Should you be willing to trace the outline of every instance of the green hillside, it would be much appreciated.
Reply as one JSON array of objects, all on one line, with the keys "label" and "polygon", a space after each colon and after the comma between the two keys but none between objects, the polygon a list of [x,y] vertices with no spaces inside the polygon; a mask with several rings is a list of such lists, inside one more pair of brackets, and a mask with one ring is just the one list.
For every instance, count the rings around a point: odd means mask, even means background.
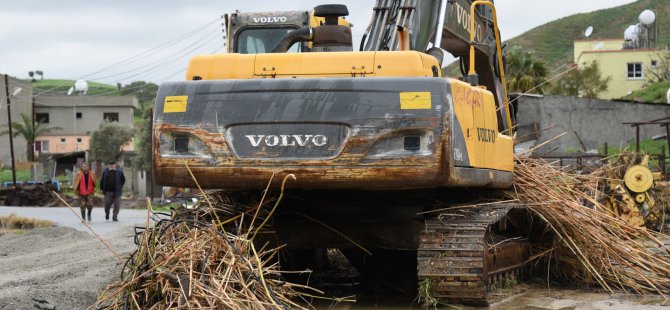
[{"label": "green hillside", "polygon": [[[507,41],[512,46],[520,46],[525,49],[533,50],[535,55],[546,63],[550,69],[573,61],[573,40],[583,39],[583,31],[589,26],[594,26],[594,31],[589,39],[618,38],[623,38],[624,31],[629,25],[637,23],[637,16],[645,9],[652,9],[656,13],[659,32],[657,47],[664,47],[670,45],[670,0],[640,0],[633,3],[617,7],[586,13],[573,15],[556,20],[530,30]],[[519,18],[523,18],[523,14],[519,14]]]},{"label": "green hillside", "polygon": [[653,83],[642,89],[635,91],[631,94],[623,98],[625,99],[637,101],[641,102],[656,103],[666,103],[667,99],[667,92],[670,87],[670,81],[663,81],[659,82]]},{"label": "green hillside", "polygon": [[[34,94],[49,95],[66,95],[69,88],[74,86],[75,82],[74,80],[55,79],[49,79],[39,80],[39,79],[34,82],[26,81],[31,83]],[[88,81],[89,90],[88,95],[106,95],[110,96],[121,95],[116,86],[100,83]]]},{"label": "green hillside", "polygon": [[[568,16],[537,27],[507,41],[510,47],[520,47],[525,50],[532,50],[536,58],[546,63],[550,71],[564,64],[573,62],[573,40],[584,39],[583,33],[587,27],[593,26],[594,30],[589,39],[619,38],[623,39],[623,33],[628,26],[638,22],[638,15],[645,9],[652,9],[656,13],[659,32],[657,47],[662,48],[670,45],[670,0],[640,0],[633,3],[617,7]],[[442,70],[449,75],[460,75],[457,62],[453,62]],[[523,14],[519,14],[519,18],[523,18]]]}]

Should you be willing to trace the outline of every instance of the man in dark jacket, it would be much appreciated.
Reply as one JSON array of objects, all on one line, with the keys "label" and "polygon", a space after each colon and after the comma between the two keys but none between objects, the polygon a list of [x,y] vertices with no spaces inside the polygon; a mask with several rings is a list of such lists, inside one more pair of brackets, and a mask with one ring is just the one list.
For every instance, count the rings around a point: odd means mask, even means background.
[{"label": "man in dark jacket", "polygon": [[106,220],[109,220],[109,214],[112,203],[114,205],[113,214],[113,221],[118,221],[118,216],[120,205],[120,200],[123,186],[125,183],[125,177],[121,169],[118,169],[115,161],[110,161],[107,168],[103,171],[100,181],[100,188],[104,195],[104,201]]}]

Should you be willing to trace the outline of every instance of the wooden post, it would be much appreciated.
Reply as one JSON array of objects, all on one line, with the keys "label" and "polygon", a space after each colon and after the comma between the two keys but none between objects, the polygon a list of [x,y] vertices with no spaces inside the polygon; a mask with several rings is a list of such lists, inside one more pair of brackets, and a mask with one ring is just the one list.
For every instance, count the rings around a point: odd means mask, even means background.
[{"label": "wooden post", "polygon": [[667,173],[665,165],[665,149],[661,147],[661,151],[658,158],[659,164],[659,168],[660,168],[663,179],[666,179]]},{"label": "wooden post", "polygon": [[666,136],[668,149],[669,153],[667,154],[670,154],[670,123],[666,123],[665,125],[666,131]]},{"label": "wooden post", "polygon": [[640,125],[634,125],[636,129],[636,152],[640,152]]},{"label": "wooden post", "polygon": [[35,133],[35,98],[36,97],[32,96],[31,105],[31,123],[33,136],[32,139],[32,147],[30,151],[31,156],[31,160],[34,162],[36,161],[35,154],[35,138],[36,140]]},{"label": "wooden post", "polygon": [[10,146],[11,164],[12,175],[13,185],[14,189],[16,186],[16,177],[15,160],[14,156],[13,137],[12,123],[11,114],[11,102],[10,98],[11,94],[9,92],[9,81],[8,76],[9,75],[5,74],[4,79],[7,108],[8,128]]},{"label": "wooden post", "polygon": [[583,171],[583,164],[582,157],[580,154],[578,157],[578,163],[577,167],[578,167],[577,169],[581,171],[582,169]]}]

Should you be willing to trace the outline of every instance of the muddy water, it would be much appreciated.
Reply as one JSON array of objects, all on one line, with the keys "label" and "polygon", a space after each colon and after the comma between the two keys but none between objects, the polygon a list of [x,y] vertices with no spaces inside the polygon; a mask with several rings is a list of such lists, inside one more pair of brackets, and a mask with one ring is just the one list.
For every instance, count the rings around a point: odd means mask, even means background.
[{"label": "muddy water", "polygon": [[490,309],[524,309],[528,310],[551,309],[569,310],[574,309],[606,309],[610,310],[663,309],[670,309],[670,308],[661,306],[663,299],[655,296],[645,297],[634,295],[616,294],[612,295],[592,291],[571,289],[550,289],[538,287],[532,287],[522,293],[512,296],[491,306]]},{"label": "muddy water", "polygon": [[[437,309],[461,309],[465,310],[492,309],[498,310],[507,309],[534,310],[635,310],[670,309],[670,307],[662,306],[663,299],[656,296],[650,296],[646,297],[635,295],[618,294],[610,295],[603,292],[573,289],[557,288],[548,289],[540,284],[523,284],[513,292],[505,295],[507,297],[487,308],[483,307],[471,307],[460,305],[445,306]],[[357,310],[368,310],[387,309],[391,310],[422,309],[419,305],[408,303],[368,303],[364,303],[331,305],[325,304],[318,305],[316,309]]]}]

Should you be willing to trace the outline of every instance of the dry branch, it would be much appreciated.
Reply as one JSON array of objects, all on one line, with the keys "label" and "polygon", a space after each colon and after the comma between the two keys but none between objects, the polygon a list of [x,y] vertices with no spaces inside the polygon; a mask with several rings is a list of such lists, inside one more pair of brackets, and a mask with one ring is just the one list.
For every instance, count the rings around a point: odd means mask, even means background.
[{"label": "dry branch", "polygon": [[600,194],[598,184],[603,180],[599,174],[583,175],[568,173],[542,160],[523,157],[517,159],[514,177],[514,190],[508,193],[510,197],[524,204],[546,223],[555,236],[552,243],[546,245],[543,257],[551,267],[552,275],[583,285],[597,284],[611,292],[617,289],[645,294],[658,294],[666,298],[670,293],[670,251],[663,241],[667,242],[668,236],[640,227],[633,226],[627,222],[609,215],[601,211],[606,209],[595,198]]},{"label": "dry branch", "polygon": [[275,209],[280,200],[246,201],[235,200],[221,190],[215,193],[210,193],[193,209],[180,208],[174,211],[169,218],[162,219],[152,226],[138,227],[135,242],[138,247],[126,264],[121,281],[108,287],[100,298],[97,308],[121,309],[303,309],[310,304],[303,301],[322,292],[300,285],[284,281],[277,260],[278,248],[255,241],[251,237],[263,229],[263,224],[256,227],[243,224],[255,222],[249,214],[256,212],[259,221],[266,222],[271,212],[263,207],[274,201]]}]

